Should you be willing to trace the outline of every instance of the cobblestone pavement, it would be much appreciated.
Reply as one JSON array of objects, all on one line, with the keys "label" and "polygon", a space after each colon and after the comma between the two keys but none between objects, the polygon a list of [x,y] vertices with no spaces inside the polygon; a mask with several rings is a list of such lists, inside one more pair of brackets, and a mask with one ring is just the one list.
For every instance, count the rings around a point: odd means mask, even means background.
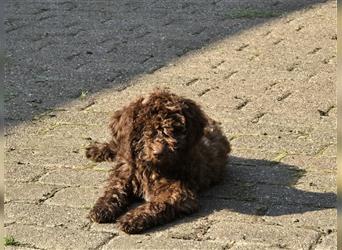
[{"label": "cobblestone pavement", "polygon": [[[6,3],[6,28],[7,40],[5,102],[7,110],[6,124],[5,221],[8,249],[272,249],[336,249],[336,101],[335,90],[336,58],[336,1],[163,1],[23,1],[13,0]],[[130,236],[116,229],[115,224],[99,225],[88,222],[86,215],[97,197],[106,178],[110,163],[97,164],[87,161],[84,156],[84,149],[91,139],[102,141],[109,137],[106,127],[110,113],[137,96],[151,91],[156,87],[165,87],[176,93],[189,97],[200,103],[208,114],[221,122],[225,133],[231,140],[233,151],[224,183],[201,195],[201,211],[191,216],[149,231],[144,234]]]}]

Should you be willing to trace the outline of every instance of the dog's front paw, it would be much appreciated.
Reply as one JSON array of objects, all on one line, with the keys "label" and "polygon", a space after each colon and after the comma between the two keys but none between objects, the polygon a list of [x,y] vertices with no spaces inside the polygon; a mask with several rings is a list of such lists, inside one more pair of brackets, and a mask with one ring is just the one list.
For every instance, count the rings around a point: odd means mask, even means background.
[{"label": "dog's front paw", "polygon": [[101,148],[99,143],[94,143],[85,148],[85,153],[87,158],[94,161],[99,162],[103,161],[102,149]]},{"label": "dog's front paw", "polygon": [[96,162],[109,161],[114,161],[114,160],[116,156],[116,152],[110,147],[108,143],[102,143],[97,142],[90,144],[85,150],[86,157],[91,160]]},{"label": "dog's front paw", "polygon": [[117,213],[112,209],[107,208],[109,207],[95,205],[91,211],[89,212],[88,217],[91,221],[99,223],[106,223],[115,222],[115,221],[117,217]]},{"label": "dog's front paw", "polygon": [[141,233],[149,227],[147,224],[146,218],[143,216],[132,216],[132,215],[128,213],[129,214],[124,215],[118,219],[118,228],[123,231],[129,234],[137,234]]}]

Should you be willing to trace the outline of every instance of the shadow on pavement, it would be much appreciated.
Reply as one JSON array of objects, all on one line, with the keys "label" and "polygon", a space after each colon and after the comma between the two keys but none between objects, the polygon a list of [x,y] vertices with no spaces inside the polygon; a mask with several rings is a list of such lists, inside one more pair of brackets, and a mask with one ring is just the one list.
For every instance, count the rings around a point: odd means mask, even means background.
[{"label": "shadow on pavement", "polygon": [[[306,171],[296,166],[271,161],[231,157],[230,165],[227,176],[223,184],[215,187],[202,195],[203,200],[213,199],[227,201],[220,204],[214,205],[210,202],[203,206],[204,210],[212,211],[223,209],[228,209],[242,213],[271,216],[278,216],[286,214],[302,213],[309,211],[321,210],[336,207],[336,194],[331,192],[323,193],[312,192],[300,190],[293,186],[306,174]],[[246,211],[245,209],[229,205],[229,200],[256,203],[255,207],[250,207]],[[310,186],[309,182],[304,186]]]},{"label": "shadow on pavement", "polygon": [[262,160],[241,158],[232,156],[229,165],[229,171],[223,183],[214,187],[201,195],[200,200],[201,206],[199,212],[193,215],[150,230],[150,232],[161,231],[172,228],[172,226],[186,222],[190,222],[195,219],[217,212],[224,210],[235,212],[241,214],[260,216],[278,216],[296,214],[302,214],[309,211],[314,211],[327,209],[336,207],[337,194],[330,192],[324,193],[304,191],[293,187],[306,172],[306,171],[296,166],[284,164],[277,162]]},{"label": "shadow on pavement", "polygon": [[227,37],[265,22],[284,14],[326,1],[320,0],[253,1],[249,0],[239,1],[213,0],[183,1],[178,0],[136,1],[132,0],[116,1],[83,1],[79,0],[63,1],[32,1],[12,0],[5,3],[6,12],[5,25],[7,52],[3,60],[5,64],[5,92],[6,124],[13,125],[31,119],[40,114],[51,111],[58,106],[105,89],[118,90],[126,88],[129,80],[138,75],[151,73],[190,51],[195,50]]}]

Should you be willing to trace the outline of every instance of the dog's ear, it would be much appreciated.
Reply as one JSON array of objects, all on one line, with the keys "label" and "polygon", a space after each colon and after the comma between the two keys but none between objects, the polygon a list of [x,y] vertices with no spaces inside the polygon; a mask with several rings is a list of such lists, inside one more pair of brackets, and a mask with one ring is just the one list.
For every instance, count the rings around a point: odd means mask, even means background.
[{"label": "dog's ear", "polygon": [[119,129],[121,125],[120,123],[120,119],[122,115],[123,111],[122,110],[118,110],[116,111],[115,111],[110,120],[109,127],[110,130],[113,137],[114,137],[113,139],[117,140],[117,136]]},{"label": "dog's ear", "polygon": [[203,135],[204,133],[204,129],[208,122],[208,121],[205,115],[199,106],[193,101],[189,99],[184,99],[183,106],[183,114],[185,115],[186,121],[186,125],[188,141],[190,145],[193,145],[198,142]]},{"label": "dog's ear", "polygon": [[130,139],[132,127],[132,115],[129,111],[127,107],[123,108],[123,109],[115,111],[110,120],[109,127],[110,130],[112,135],[112,139],[118,147],[118,153],[120,152],[121,154],[126,155],[126,157],[130,158],[130,154],[131,152],[130,147],[130,143],[131,139]]}]

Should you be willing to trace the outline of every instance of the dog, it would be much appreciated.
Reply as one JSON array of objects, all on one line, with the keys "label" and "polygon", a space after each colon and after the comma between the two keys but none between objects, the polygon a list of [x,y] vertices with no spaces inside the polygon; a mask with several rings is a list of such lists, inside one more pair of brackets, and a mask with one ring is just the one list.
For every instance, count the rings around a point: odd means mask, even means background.
[{"label": "dog", "polygon": [[[195,102],[164,90],[154,90],[148,97],[141,97],[114,113],[110,122],[111,140],[106,143],[95,142],[86,148],[86,157],[96,162],[107,161],[114,162],[114,166],[111,170],[103,195],[99,197],[88,216],[91,221],[99,223],[109,223],[117,221],[120,229],[127,233],[132,234],[140,233],[154,226],[160,225],[193,213],[199,210],[198,193],[222,181],[224,176],[229,154],[231,150],[230,144],[216,121],[208,117]],[[143,198],[144,203],[128,211],[127,207],[138,198]]]}]

